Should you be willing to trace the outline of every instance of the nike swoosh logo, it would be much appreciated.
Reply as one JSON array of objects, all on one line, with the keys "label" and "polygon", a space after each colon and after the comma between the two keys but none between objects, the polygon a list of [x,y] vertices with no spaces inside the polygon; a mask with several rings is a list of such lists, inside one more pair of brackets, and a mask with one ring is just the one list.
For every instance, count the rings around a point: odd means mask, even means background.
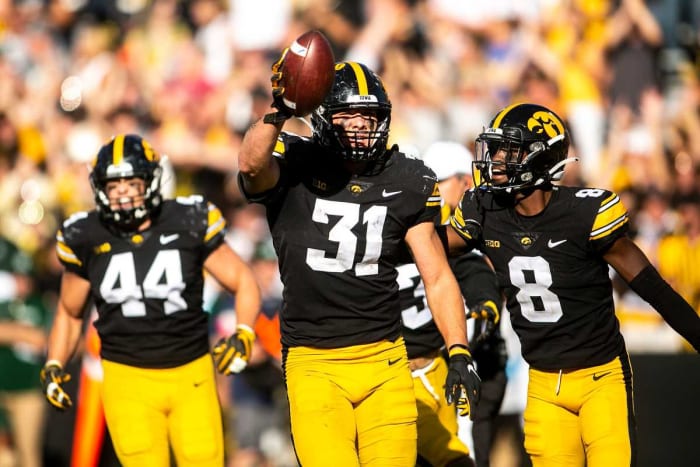
[{"label": "nike swoosh logo", "polygon": [[384,189],[382,193],[382,196],[385,197],[389,197],[397,195],[403,192],[401,190],[389,192]]},{"label": "nike swoosh logo", "polygon": [[602,378],[606,376],[612,372],[609,371],[604,373],[598,374],[594,373],[592,377],[594,381],[597,381]]},{"label": "nike swoosh logo", "polygon": [[391,366],[397,363],[401,360],[401,357],[398,358],[394,360],[390,359],[388,361],[388,365]]},{"label": "nike swoosh logo", "polygon": [[552,241],[551,238],[548,242],[548,247],[551,248],[555,248],[555,247],[564,243],[568,240],[566,239],[565,239],[558,241]]},{"label": "nike swoosh logo", "polygon": [[160,243],[163,245],[170,243],[175,240],[179,238],[179,233],[169,235],[161,234],[160,239]]}]

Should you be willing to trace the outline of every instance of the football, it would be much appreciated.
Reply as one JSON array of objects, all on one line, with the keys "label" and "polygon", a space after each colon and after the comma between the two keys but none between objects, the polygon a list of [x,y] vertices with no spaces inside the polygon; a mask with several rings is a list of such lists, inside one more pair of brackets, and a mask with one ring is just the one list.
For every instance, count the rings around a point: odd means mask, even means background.
[{"label": "football", "polygon": [[295,116],[303,116],[310,113],[321,104],[331,89],[334,81],[334,74],[335,58],[329,42],[320,31],[312,30],[301,35],[290,45],[282,66],[282,86],[284,87],[283,102]]}]

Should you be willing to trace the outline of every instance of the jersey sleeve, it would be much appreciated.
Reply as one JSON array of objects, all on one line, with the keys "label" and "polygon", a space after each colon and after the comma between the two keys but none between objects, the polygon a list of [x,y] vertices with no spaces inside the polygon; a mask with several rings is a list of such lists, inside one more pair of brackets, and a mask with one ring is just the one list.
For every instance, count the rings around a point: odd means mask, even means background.
[{"label": "jersey sleeve", "polygon": [[278,137],[272,152],[272,157],[278,162],[280,169],[280,177],[276,185],[268,190],[259,193],[251,194],[246,192],[241,173],[238,174],[238,182],[241,192],[247,200],[251,203],[269,204],[278,199],[285,192],[291,172],[294,166],[294,157],[295,153],[299,152],[295,146],[299,146],[308,143],[308,138],[302,137],[283,131]]},{"label": "jersey sleeve", "polygon": [[85,241],[86,229],[82,228],[83,221],[87,216],[87,212],[80,212],[68,218],[57,232],[56,237],[56,253],[61,264],[69,271],[78,275],[83,278],[88,279],[86,266],[83,252]]},{"label": "jersey sleeve", "polygon": [[423,193],[425,197],[424,208],[419,214],[416,219],[415,224],[426,222],[430,222],[435,223],[438,218],[440,220],[442,200],[437,181],[430,183],[426,183]]},{"label": "jersey sleeve", "polygon": [[478,219],[478,211],[476,207],[474,198],[475,194],[473,191],[466,191],[462,197],[450,219],[450,224],[459,235],[471,249],[475,248],[480,235],[474,228],[480,226]]},{"label": "jersey sleeve", "polygon": [[609,191],[605,191],[594,218],[589,236],[589,241],[595,251],[604,252],[618,239],[626,235],[629,229],[629,216],[627,211],[618,195]]},{"label": "jersey sleeve", "polygon": [[220,209],[212,203],[207,201],[206,204],[206,228],[203,239],[205,250],[205,258],[223,243],[226,232],[226,221]]}]

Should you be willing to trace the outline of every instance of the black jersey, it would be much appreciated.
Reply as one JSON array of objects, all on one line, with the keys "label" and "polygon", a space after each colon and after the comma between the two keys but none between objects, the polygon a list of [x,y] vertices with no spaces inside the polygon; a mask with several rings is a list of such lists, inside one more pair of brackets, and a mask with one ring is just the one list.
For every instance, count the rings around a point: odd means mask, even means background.
[{"label": "black jersey", "polygon": [[590,188],[554,187],[549,204],[539,215],[528,217],[517,214],[514,209],[499,202],[498,198],[488,193],[466,192],[451,221],[458,233],[468,219],[473,219],[482,224],[483,236],[477,246],[490,258],[496,271],[500,286],[504,289],[513,327],[520,339],[523,357],[534,368],[542,370],[572,369],[599,365],[611,360],[624,351],[624,343],[615,314],[609,268],[602,256],[617,239],[625,235],[628,228],[628,214],[618,196],[607,190]]},{"label": "black jersey", "polygon": [[[428,307],[423,284],[415,263],[408,263],[397,267],[398,275],[397,282],[399,286],[402,313],[403,333],[409,358],[415,358],[433,353],[445,346],[442,336],[433,320],[431,312]],[[496,303],[501,303],[500,295],[495,277],[492,270],[481,255],[476,253],[469,253],[448,260],[451,268],[458,282],[467,308],[471,307],[485,300],[492,300]],[[500,338],[500,333],[496,332],[494,338]]]},{"label": "black jersey", "polygon": [[281,318],[282,343],[286,346],[309,346],[323,348],[341,347],[398,338],[400,334],[400,309],[395,267],[398,263],[407,230],[421,222],[431,222],[439,212],[440,198],[435,176],[421,161],[412,159],[394,150],[385,164],[370,174],[352,175],[341,169],[338,159],[310,140],[282,132],[274,150],[282,169],[279,183],[270,191],[248,199],[266,204],[268,222],[279,261],[284,302]]},{"label": "black jersey", "polygon": [[203,264],[210,253],[222,243],[226,224],[219,209],[198,195],[164,201],[160,214],[146,231],[124,236],[115,233],[100,222],[97,211],[77,213],[66,220],[57,234],[57,254],[66,269],[88,280],[92,286],[92,294],[98,313],[98,318],[94,323],[101,339],[101,356],[111,361],[146,368],[166,368],[179,366],[208,353],[208,315],[202,310]]}]

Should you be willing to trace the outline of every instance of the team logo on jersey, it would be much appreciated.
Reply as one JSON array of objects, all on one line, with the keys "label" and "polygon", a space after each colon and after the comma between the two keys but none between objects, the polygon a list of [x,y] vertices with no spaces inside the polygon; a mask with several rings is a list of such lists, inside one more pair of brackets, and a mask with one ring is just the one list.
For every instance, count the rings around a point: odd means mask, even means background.
[{"label": "team logo on jersey", "polygon": [[108,241],[104,243],[95,247],[94,248],[94,253],[97,255],[107,253],[112,250],[111,249],[111,245]]},{"label": "team logo on jersey", "polygon": [[513,232],[513,236],[518,243],[525,249],[530,248],[536,241],[540,234],[535,233]]},{"label": "team logo on jersey", "polygon": [[366,182],[354,181],[346,185],[346,189],[355,196],[357,196],[362,193],[368,190],[373,184]]},{"label": "team logo on jersey", "polygon": [[136,234],[131,237],[131,242],[138,245],[139,244],[143,243],[144,239],[144,237],[143,236],[139,234]]}]

